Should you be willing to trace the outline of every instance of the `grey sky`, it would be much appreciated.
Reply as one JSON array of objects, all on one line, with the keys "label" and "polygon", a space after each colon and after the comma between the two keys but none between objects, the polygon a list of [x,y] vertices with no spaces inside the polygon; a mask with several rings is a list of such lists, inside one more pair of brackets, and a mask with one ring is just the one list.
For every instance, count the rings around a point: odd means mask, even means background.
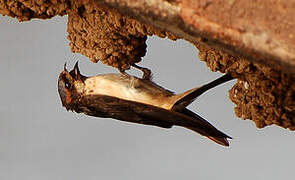
[{"label": "grey sky", "polygon": [[[91,117],[66,111],[61,105],[57,90],[57,78],[67,60],[70,68],[79,60],[81,73],[87,75],[102,73],[118,72],[116,70],[100,63],[94,64],[81,55],[71,53],[68,44],[66,29],[66,17],[60,17],[45,21],[37,20],[21,23],[14,19],[0,16],[0,57],[1,61],[0,70],[1,91],[0,96],[0,179],[7,180],[92,180],[96,179],[111,180],[124,179],[128,180],[137,179],[143,180],[158,179],[176,180],[181,179],[271,179],[284,179],[293,177],[293,155],[295,151],[294,133],[275,126],[265,128],[261,130],[256,129],[253,122],[240,120],[234,114],[234,104],[228,99],[228,91],[235,82],[230,82],[214,89],[200,97],[189,108],[208,120],[219,129],[233,137],[230,148],[224,148],[193,132],[179,127],[164,129],[122,122],[111,119],[103,119]],[[141,65],[152,69],[155,82],[168,89],[177,92],[182,92],[210,81],[222,75],[211,72],[204,63],[199,61],[197,57],[197,50],[187,42],[181,40],[174,42],[170,40],[153,37],[148,39],[148,52]],[[133,74],[139,74],[135,71],[129,72]]]}]

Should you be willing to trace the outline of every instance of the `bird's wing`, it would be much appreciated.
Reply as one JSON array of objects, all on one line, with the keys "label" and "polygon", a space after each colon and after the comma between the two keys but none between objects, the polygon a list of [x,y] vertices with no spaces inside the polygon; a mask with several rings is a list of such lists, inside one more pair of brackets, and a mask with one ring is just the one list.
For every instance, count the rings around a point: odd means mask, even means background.
[{"label": "bird's wing", "polygon": [[185,108],[180,111],[180,113],[181,113],[197,120],[204,123],[205,124],[207,124],[206,127],[210,127],[216,131],[217,131],[221,134],[218,136],[212,136],[207,134],[206,129],[202,129],[201,127],[197,128],[193,127],[187,127],[187,128],[192,130],[202,135],[203,135],[219,144],[226,146],[229,146],[229,142],[228,142],[227,138],[232,139],[231,137],[222,132],[217,129],[206,120],[197,114],[193,112],[186,108]]},{"label": "bird's wing", "polygon": [[175,111],[177,111],[183,109],[189,105],[191,103],[199,96],[210,89],[215,87],[221,84],[231,80],[234,78],[226,74],[219,78],[198,88],[194,88],[183,93],[175,96],[175,102],[172,108],[171,109]]},{"label": "bird's wing", "polygon": [[192,130],[199,133],[204,136],[211,137],[221,138],[225,138],[225,139],[229,137],[217,129],[205,120],[197,115],[193,117],[190,113],[194,113],[190,111],[177,112],[168,110],[145,104],[132,101],[125,100],[118,98],[110,96],[98,95],[85,95],[87,96],[82,96],[76,104],[75,110],[78,112],[82,112],[88,115],[99,117],[106,117],[124,121],[142,124],[148,125],[152,125],[164,128],[170,128],[174,125],[176,125],[191,129]]},{"label": "bird's wing", "polygon": [[81,112],[91,116],[107,118],[113,118],[119,120],[135,123],[158,126],[164,128],[170,128],[175,124],[167,119],[162,117],[166,112],[159,108],[145,104],[132,101],[126,100],[111,96],[101,95],[85,95],[80,98],[76,103],[75,111],[79,113]]}]

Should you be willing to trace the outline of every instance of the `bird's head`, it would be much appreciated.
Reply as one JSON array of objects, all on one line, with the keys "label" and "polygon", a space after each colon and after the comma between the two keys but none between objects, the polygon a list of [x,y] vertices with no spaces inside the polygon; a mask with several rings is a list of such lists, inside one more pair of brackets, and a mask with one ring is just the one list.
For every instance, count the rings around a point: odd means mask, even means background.
[{"label": "bird's head", "polygon": [[80,74],[79,68],[78,66],[78,62],[77,62],[74,67],[69,73],[67,69],[66,68],[66,64],[64,65],[64,69],[60,74],[58,80],[58,90],[62,103],[63,106],[66,107],[67,110],[72,109],[72,102],[81,96],[84,91],[85,86],[84,82],[87,77],[84,76]]}]

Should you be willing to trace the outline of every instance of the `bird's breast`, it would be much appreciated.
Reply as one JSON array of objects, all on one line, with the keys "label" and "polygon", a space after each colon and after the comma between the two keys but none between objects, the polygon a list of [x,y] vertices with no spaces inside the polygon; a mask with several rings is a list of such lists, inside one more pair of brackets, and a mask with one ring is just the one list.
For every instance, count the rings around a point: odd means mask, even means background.
[{"label": "bird's breast", "polygon": [[85,80],[85,95],[93,95],[95,94],[111,96],[127,100],[138,102],[155,106],[170,110],[173,105],[173,98],[172,100],[173,93],[170,92],[163,89],[158,86],[154,86],[153,83],[146,82],[140,79],[133,77],[129,77],[128,79],[124,79],[119,75],[111,75],[107,76],[97,76],[89,78]]}]

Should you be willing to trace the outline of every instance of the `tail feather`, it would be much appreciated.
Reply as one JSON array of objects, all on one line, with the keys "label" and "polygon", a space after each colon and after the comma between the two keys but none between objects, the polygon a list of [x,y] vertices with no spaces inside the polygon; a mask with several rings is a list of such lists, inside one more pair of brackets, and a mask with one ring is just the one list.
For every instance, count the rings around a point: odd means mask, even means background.
[{"label": "tail feather", "polygon": [[226,74],[221,77],[202,86],[198,88],[194,88],[183,93],[177,96],[176,100],[173,105],[172,110],[177,111],[181,110],[188,106],[190,104],[198,97],[202,94],[211,89],[217,86],[233,79],[234,78],[229,75]]},{"label": "tail feather", "polygon": [[221,137],[207,136],[203,134],[207,134],[205,133],[200,131],[200,129],[191,127],[185,127],[204,136],[217,143],[218,144],[225,146],[229,147],[227,146],[229,146],[229,142],[227,138],[232,139],[232,138],[228,136]]}]

